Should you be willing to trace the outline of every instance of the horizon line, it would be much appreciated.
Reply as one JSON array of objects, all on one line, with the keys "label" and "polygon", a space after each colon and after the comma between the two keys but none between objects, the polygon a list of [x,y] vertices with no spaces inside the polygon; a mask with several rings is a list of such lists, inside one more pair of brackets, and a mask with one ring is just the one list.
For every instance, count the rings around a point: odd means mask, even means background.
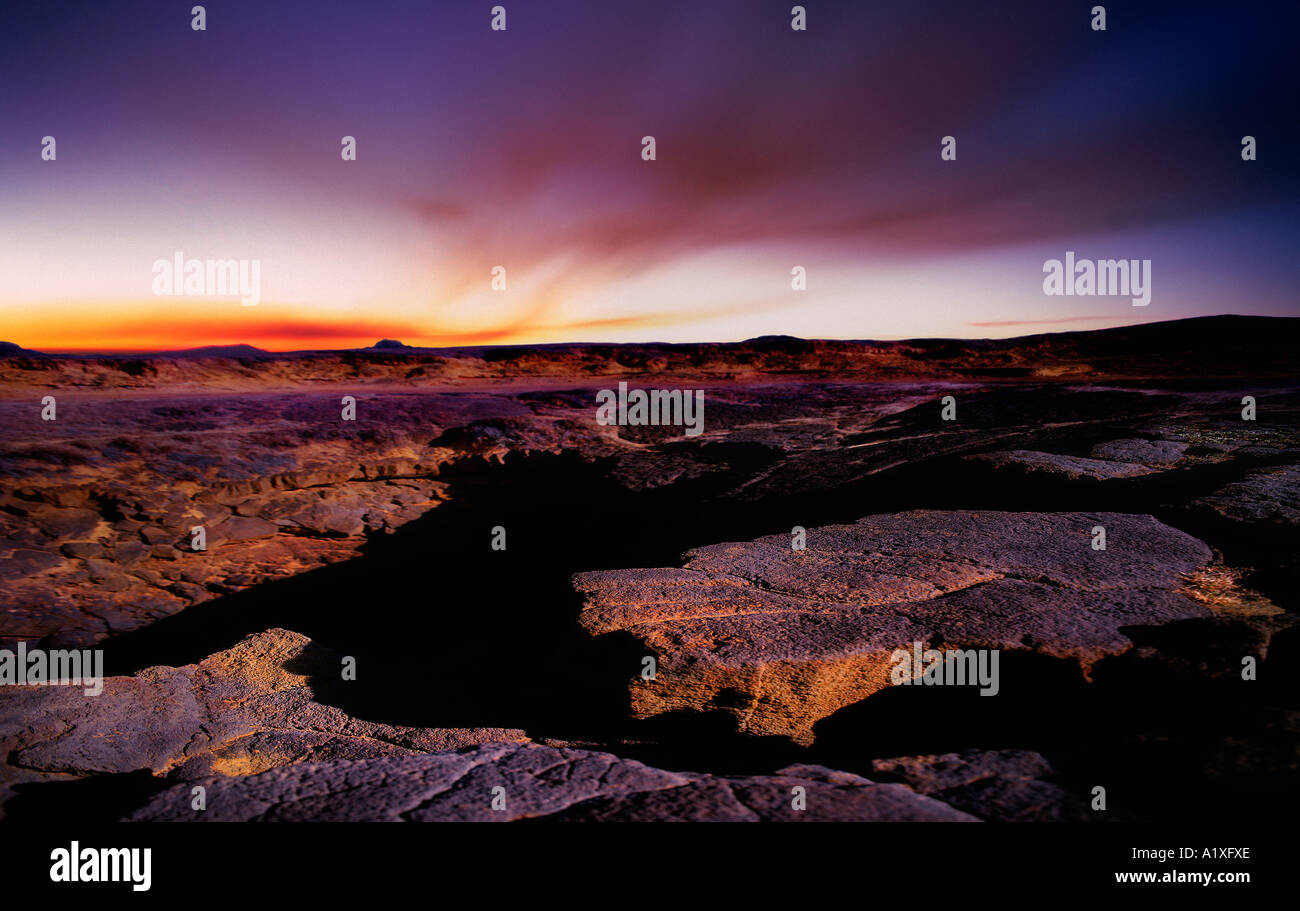
[{"label": "horizon line", "polygon": [[[1300,319],[1299,317],[1223,313],[1218,314],[1123,324],[1093,329],[1074,329],[1027,333],[1023,335],[998,337],[982,336],[925,336],[840,338],[830,337],[807,337],[783,334],[763,335],[729,341],[698,341],[678,342],[656,341],[633,342],[607,341],[567,341],[436,345],[430,346],[400,344],[378,347],[382,341],[400,342],[395,339],[382,339],[368,346],[333,348],[300,348],[276,350],[259,347],[246,342],[218,342],[184,348],[130,349],[95,348],[27,348],[15,342],[0,340],[0,345],[15,345],[20,352],[51,356],[88,357],[154,357],[189,354],[215,349],[245,349],[261,355],[276,356],[285,355],[399,351],[430,352],[481,349],[608,346],[630,347],[712,345],[741,345],[765,339],[784,338],[810,342],[860,343],[926,341],[988,341],[1007,342],[1043,336],[1106,332],[1126,328],[1227,319],[1242,319],[1276,321]],[[1023,325],[1048,325],[1058,321],[1023,321]],[[967,325],[995,325],[971,323]]]}]

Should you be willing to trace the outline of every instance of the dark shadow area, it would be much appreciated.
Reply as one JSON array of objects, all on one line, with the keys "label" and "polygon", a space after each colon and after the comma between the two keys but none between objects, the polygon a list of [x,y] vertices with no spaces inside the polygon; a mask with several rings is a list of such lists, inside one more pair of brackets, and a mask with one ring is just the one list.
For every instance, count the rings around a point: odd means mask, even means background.
[{"label": "dark shadow area", "polygon": [[1069,736],[1093,695],[1076,662],[1053,659],[1034,654],[1003,651],[999,657],[999,688],[996,695],[981,696],[979,686],[937,686],[915,685],[890,687],[857,704],[845,707],[814,726],[817,739],[812,754],[816,761],[867,774],[872,759],[927,753],[1006,748],[1040,749]]},{"label": "dark shadow area", "polygon": [[998,696],[982,697],[977,687],[922,686],[894,687],[820,721],[809,760],[870,776],[872,759],[979,749],[1021,748],[1041,752],[1059,773],[1054,780],[1084,798],[1098,785],[1106,787],[1109,808],[1146,820],[1258,819],[1295,806],[1293,706],[1297,704],[1295,680],[1280,669],[1294,656],[1272,654],[1255,682],[1240,679],[1240,657],[1258,650],[1257,638],[1242,624],[1192,620],[1162,626],[1125,629],[1139,649],[1160,649],[1158,657],[1133,651],[1097,663],[1086,681],[1077,663],[1003,651]]},{"label": "dark shadow area", "polygon": [[613,748],[618,754],[659,768],[687,771],[706,771],[718,774],[765,774],[785,766],[807,760],[807,750],[782,737],[750,735],[738,732],[736,717],[724,710],[703,712],[678,711],[666,713],[628,725],[629,737]]},{"label": "dark shadow area", "polygon": [[[421,726],[522,727],[535,736],[589,740],[620,737],[627,728],[626,682],[640,671],[640,655],[629,638],[592,641],[575,622],[581,602],[571,586],[572,574],[583,570],[679,564],[683,550],[724,540],[742,540],[788,528],[779,506],[714,499],[751,475],[770,454],[764,447],[707,446],[721,466],[705,477],[645,491],[633,492],[605,476],[608,466],[571,454],[510,456],[502,463],[468,459],[442,474],[453,498],[391,535],[370,539],[360,557],[210,601],[105,643],[107,674],[129,674],[150,666],[192,664],[261,630],[279,626],[306,635],[320,646],[356,659],[357,680],[313,679],[323,699],[366,720]],[[807,524],[855,519],[862,508],[841,497],[823,501],[835,515],[799,510]],[[506,550],[491,548],[494,526],[506,528]]]},{"label": "dark shadow area", "polygon": [[142,806],[157,792],[171,786],[173,782],[154,777],[148,769],[130,773],[95,775],[68,781],[29,782],[13,786],[14,795],[5,803],[5,825],[27,824],[37,827],[47,827],[51,820],[75,820],[79,824],[114,822]]}]

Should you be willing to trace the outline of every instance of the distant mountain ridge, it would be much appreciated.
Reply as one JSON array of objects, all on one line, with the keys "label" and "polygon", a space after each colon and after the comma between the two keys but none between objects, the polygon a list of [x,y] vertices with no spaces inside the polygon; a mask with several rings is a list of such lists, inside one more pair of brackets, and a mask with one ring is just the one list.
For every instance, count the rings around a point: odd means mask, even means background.
[{"label": "distant mountain ridge", "polygon": [[220,345],[208,346],[142,355],[149,357],[228,357],[232,358],[251,357],[272,357],[276,356],[273,352],[250,345],[244,344]]},{"label": "distant mountain ridge", "polygon": [[1040,333],[1003,338],[918,337],[894,340],[858,339],[822,339],[785,335],[766,335],[735,342],[570,342],[434,347],[411,346],[394,339],[381,339],[367,348],[315,349],[272,351],[244,343],[159,351],[116,351],[51,354],[24,348],[14,342],[0,341],[0,356],[28,356],[89,358],[280,357],[376,351],[418,352],[448,356],[525,350],[548,351],[594,349],[727,348],[768,350],[809,351],[822,346],[870,346],[874,347],[956,345],[982,348],[1026,345],[1050,340],[1057,344],[1088,340],[1188,340],[1253,341],[1262,333],[1280,331],[1286,334],[1300,334],[1300,317],[1276,317],[1227,314],[1153,322],[1113,328]]},{"label": "distant mountain ridge", "polygon": [[1300,363],[1300,318],[1223,315],[1101,329],[1030,335],[1007,339],[924,338],[892,341],[802,339],[789,336],[767,336],[730,343],[569,343],[416,348],[388,338],[369,348],[275,353],[242,343],[147,354],[45,354],[0,342],[0,386],[151,387],[172,385],[220,388],[289,388],[330,382],[411,386],[467,384],[476,381],[531,379],[580,384],[594,378],[651,376],[727,380],[753,375],[800,375],[834,381],[953,380],[1035,378],[1045,380],[1137,379],[1151,377],[1238,377],[1244,380],[1294,376]]}]

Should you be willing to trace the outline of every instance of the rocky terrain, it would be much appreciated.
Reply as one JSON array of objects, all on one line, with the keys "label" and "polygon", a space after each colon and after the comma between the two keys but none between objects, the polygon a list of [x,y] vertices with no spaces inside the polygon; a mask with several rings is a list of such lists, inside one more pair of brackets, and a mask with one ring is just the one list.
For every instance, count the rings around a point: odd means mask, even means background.
[{"label": "rocky terrain", "polygon": [[[392,760],[340,761],[277,770],[246,778],[205,779],[202,786],[212,789],[212,812],[192,810],[188,785],[164,791],[128,818],[136,821],[202,819],[206,821],[286,820],[369,821],[784,821],[979,821],[974,817],[900,784],[882,783],[816,766],[792,766],[764,776],[728,777],[663,771],[605,753],[527,745],[494,744],[467,751]],[[799,788],[808,806],[798,811],[792,807],[792,795]],[[492,791],[500,787],[498,809],[492,807]]]},{"label": "rocky terrain", "polygon": [[[102,648],[108,676],[98,697],[74,687],[0,686],[0,801],[12,819],[69,801],[100,819],[972,819],[993,821],[1235,818],[1293,802],[1296,765],[1296,590],[1300,536],[1300,396],[1294,382],[1297,321],[1226,317],[1002,341],[829,342],[771,338],[731,345],[414,349],[392,343],[359,352],[198,351],[135,357],[55,357],[10,346],[0,356],[0,648]],[[633,387],[705,389],[704,433],[689,438],[676,426],[603,426],[594,421],[595,393],[624,381]],[[910,646],[998,651],[1001,689],[893,686],[891,655]],[[190,807],[195,786],[206,789],[206,810]]]},{"label": "rocky terrain", "polygon": [[[625,630],[649,653],[656,655],[662,677],[633,687],[630,706],[639,717],[681,710],[706,711],[715,707],[735,715],[738,730],[813,742],[815,722],[891,686],[891,654],[916,642],[953,647],[1024,651],[1075,662],[1086,675],[1099,660],[1134,648],[1122,630],[1233,613],[1238,597],[1199,601],[1189,589],[1213,558],[1206,544],[1149,517],[1110,513],[1026,513],[917,511],[865,518],[854,524],[811,529],[806,549],[793,550],[786,535],[692,550],[683,569],[619,570],[581,574],[575,582],[587,599],[579,622],[594,636]],[[1108,530],[1108,549],[1092,550],[1090,532],[1097,526]],[[1275,618],[1282,610],[1259,603],[1247,616]],[[1266,645],[1275,623],[1260,620],[1261,640]]]}]

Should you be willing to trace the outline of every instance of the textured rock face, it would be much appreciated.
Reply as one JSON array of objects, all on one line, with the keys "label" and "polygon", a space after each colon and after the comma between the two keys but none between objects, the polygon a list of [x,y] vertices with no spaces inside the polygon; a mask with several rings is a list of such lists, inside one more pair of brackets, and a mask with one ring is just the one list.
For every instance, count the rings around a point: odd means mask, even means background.
[{"label": "textured rock face", "polygon": [[107,677],[100,696],[88,696],[78,687],[0,686],[0,751],[7,760],[0,771],[9,782],[60,774],[120,773],[144,769],[178,778],[212,775],[244,775],[297,762],[407,755],[460,748],[483,742],[526,739],[520,730],[410,728],[362,721],[317,700],[308,678],[339,679],[340,657],[315,647],[300,634],[275,629],[250,637],[229,650],[216,653],[194,666],[151,668],[131,677]]},{"label": "textured rock face", "polygon": [[873,774],[884,780],[903,782],[919,793],[933,797],[985,820],[1004,822],[1090,821],[1100,818],[1079,798],[1045,779],[1056,774],[1050,764],[1038,753],[1021,750],[978,750],[955,754],[926,755],[876,760],[872,763]]},{"label": "textured rock face", "polygon": [[1249,472],[1242,480],[1235,482],[1208,496],[1192,502],[1194,507],[1208,508],[1229,521],[1246,525],[1270,526],[1294,532],[1300,525],[1300,465],[1286,465]]},{"label": "textured rock face", "polygon": [[[899,784],[878,784],[861,777],[816,766],[793,766],[769,776],[728,777],[663,771],[605,753],[522,744],[487,744],[465,752],[293,766],[239,779],[207,779],[200,782],[207,790],[205,811],[192,810],[191,783],[161,792],[129,820],[424,821],[614,820],[631,821],[978,821],[969,815]],[[801,788],[805,809],[795,810],[796,788]]]},{"label": "textured rock face", "polygon": [[1098,444],[1090,451],[1093,458],[1163,467],[1170,466],[1182,460],[1188,447],[1187,443],[1168,440],[1120,439]]},{"label": "textured rock face", "polygon": [[[358,389],[275,395],[273,377],[260,369],[247,373],[249,391],[266,379],[268,388],[226,395],[213,392],[92,394],[59,390],[59,419],[43,422],[29,390],[12,398],[0,394],[0,426],[13,430],[0,438],[0,526],[0,643],[55,637],[59,645],[86,645],[172,615],[190,606],[357,556],[367,539],[392,533],[442,503],[447,485],[436,478],[441,466],[467,456],[459,447],[432,444],[440,431],[470,423],[530,418],[522,432],[475,457],[496,455],[509,449],[558,448],[568,437],[562,423],[532,419],[533,411],[511,397],[471,394],[361,395],[357,421],[340,421],[339,398]],[[193,550],[191,529],[203,526],[207,550]],[[215,360],[208,366],[227,369],[238,362]],[[587,436],[599,440],[594,421]]]},{"label": "textured rock face", "polygon": [[[213,492],[154,479],[106,484],[104,489],[22,487],[0,494],[0,607],[11,615],[0,641],[56,635],[61,644],[87,645],[112,633],[129,630],[207,600],[355,556],[368,533],[390,532],[439,504],[442,485],[429,479],[361,481],[359,468],[355,480],[349,471],[327,489],[281,489],[273,496],[250,496],[245,489]],[[191,529],[203,526],[206,549],[198,553],[192,548]],[[60,506],[46,501],[89,502],[95,497],[103,512],[79,506]]]},{"label": "textured rock face", "polygon": [[[1078,662],[1085,672],[1102,657],[1123,652],[1133,645],[1120,628],[1209,616],[1210,610],[1178,591],[1184,576],[1207,566],[1212,556],[1207,545],[1148,516],[1118,514],[917,511],[864,518],[856,524],[809,529],[806,550],[793,551],[789,535],[691,550],[683,568],[592,572],[574,578],[586,600],[579,621],[592,636],[624,631],[635,637],[658,662],[657,679],[632,683],[632,709],[640,718],[678,710],[729,711],[742,731],[812,741],[814,722],[891,685],[891,653],[912,643],[1030,651]],[[1107,550],[1092,549],[1092,528],[1106,528]]]},{"label": "textured rock face", "polygon": [[1094,458],[1088,458],[1025,450],[1015,450],[975,455],[970,458],[989,463],[995,467],[1015,466],[1027,471],[1058,475],[1074,480],[1085,478],[1100,480],[1135,477],[1150,474],[1158,469],[1144,463]]},{"label": "textured rock face", "polygon": [[1031,450],[1016,450],[998,451],[970,456],[973,460],[985,463],[995,468],[1014,468],[1027,472],[1075,480],[1085,479],[1104,480],[1139,477],[1165,471],[1185,463],[1206,461],[1205,455],[1189,456],[1190,443],[1167,439],[1151,440],[1139,438],[1122,438],[1099,443],[1093,446],[1086,457]]}]

